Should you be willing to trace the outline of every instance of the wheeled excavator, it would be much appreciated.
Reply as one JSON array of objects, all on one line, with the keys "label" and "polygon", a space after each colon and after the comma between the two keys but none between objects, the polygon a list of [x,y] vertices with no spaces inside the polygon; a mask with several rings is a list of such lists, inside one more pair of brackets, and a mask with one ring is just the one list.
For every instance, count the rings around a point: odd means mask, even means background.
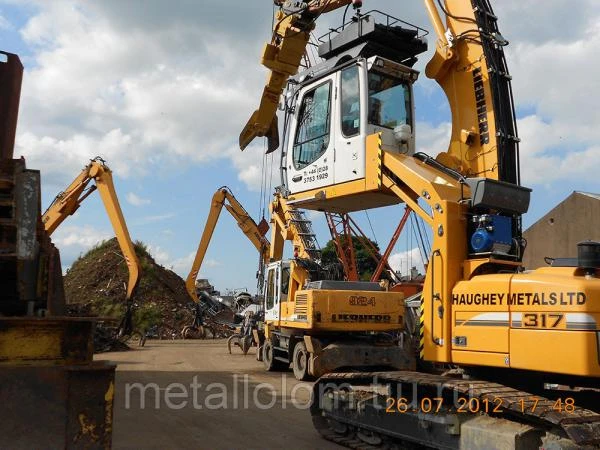
[{"label": "wheeled excavator", "polygon": [[[277,11],[272,40],[265,46],[261,61],[270,71],[260,105],[239,136],[242,150],[257,136],[267,136],[269,152],[279,147],[277,108],[281,104],[283,123],[281,153],[281,200],[293,208],[343,213],[405,203],[431,227],[433,242],[422,294],[403,302],[404,328],[411,338],[401,341],[400,371],[328,373],[315,382],[311,407],[313,422],[322,437],[352,448],[537,449],[599,448],[600,432],[600,242],[580,242],[576,259],[555,259],[552,266],[525,272],[521,263],[526,244],[521,235],[521,216],[528,211],[531,190],[520,185],[519,146],[510,77],[503,50],[508,43],[500,32],[489,0],[423,0],[435,33],[436,50],[424,73],[439,83],[448,99],[453,120],[449,148],[435,157],[415,151],[415,124],[413,86],[420,74],[412,67],[426,47],[425,30],[376,11],[358,15],[321,38],[318,51],[324,62],[296,73],[318,15],[341,7],[361,4],[350,0],[276,1]],[[351,289],[345,299],[338,291],[335,314],[313,299],[304,304],[306,315],[283,318],[285,302],[266,304],[267,331],[283,325],[300,330],[306,320],[332,320],[357,304]],[[376,302],[387,302],[385,291]]]},{"label": "wheeled excavator", "polygon": [[140,279],[140,266],[119,202],[114,185],[111,170],[100,157],[96,157],[88,164],[66,189],[58,194],[42,216],[42,222],[47,233],[51,236],[56,229],[62,224],[67,217],[74,214],[88,196],[96,190],[99,192],[108,216],[116,236],[128,269],[129,275],[126,291],[126,298],[127,308],[130,314],[134,294]]},{"label": "wheeled excavator", "polygon": [[[280,193],[276,192],[270,206],[271,242],[264,237],[268,228],[267,222],[257,224],[227,188],[221,188],[215,193],[193,266],[186,282],[188,293],[195,299],[195,281],[221,210],[225,206],[260,253],[260,264],[264,265],[264,285],[261,289],[266,310],[265,319],[265,340],[255,338],[259,346],[257,356],[269,371],[284,370],[291,366],[297,379],[305,380],[341,367],[396,367],[393,362],[402,357],[390,334],[400,330],[402,322],[401,308],[402,294],[395,294],[392,302],[378,283],[362,282],[342,282],[325,275],[329,271],[320,264],[321,254],[311,223],[302,211],[289,206]],[[284,243],[290,240],[293,248],[293,259],[284,260]],[[308,306],[320,305],[323,315],[314,316]],[[349,297],[354,307],[339,309],[339,305],[345,304]],[[309,284],[310,278],[328,281]],[[262,271],[259,267],[259,279],[263,278]],[[380,301],[385,294],[389,301]]]}]

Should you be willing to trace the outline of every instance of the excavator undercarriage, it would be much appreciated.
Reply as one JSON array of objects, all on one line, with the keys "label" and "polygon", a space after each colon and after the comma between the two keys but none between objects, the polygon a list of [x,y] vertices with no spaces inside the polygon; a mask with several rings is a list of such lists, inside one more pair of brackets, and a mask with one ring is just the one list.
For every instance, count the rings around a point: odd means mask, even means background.
[{"label": "excavator undercarriage", "polygon": [[326,374],[313,387],[313,401],[311,408],[313,423],[320,434],[325,438],[350,448],[363,449],[406,448],[468,449],[509,448],[518,450],[544,448],[549,449],[579,449],[596,448],[600,443],[600,415],[597,406],[595,411],[578,407],[576,397],[561,391],[546,391],[555,395],[543,396],[513,388],[501,383],[423,372],[400,371],[396,372],[350,373]]}]

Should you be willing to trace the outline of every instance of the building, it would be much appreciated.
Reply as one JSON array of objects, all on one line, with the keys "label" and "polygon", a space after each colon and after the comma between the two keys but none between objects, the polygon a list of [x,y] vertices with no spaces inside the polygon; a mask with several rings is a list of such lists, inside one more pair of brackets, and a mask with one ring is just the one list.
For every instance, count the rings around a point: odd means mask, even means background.
[{"label": "building", "polygon": [[577,243],[588,239],[600,241],[600,194],[594,194],[575,191],[568,197],[526,230],[523,234],[528,243],[523,260],[526,269],[532,269],[546,265],[544,257],[577,257]]}]

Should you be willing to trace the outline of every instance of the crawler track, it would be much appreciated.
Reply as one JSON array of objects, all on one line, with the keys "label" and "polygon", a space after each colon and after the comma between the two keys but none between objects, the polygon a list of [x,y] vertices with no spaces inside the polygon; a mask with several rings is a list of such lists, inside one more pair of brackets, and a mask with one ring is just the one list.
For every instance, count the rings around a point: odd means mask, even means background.
[{"label": "crawler track", "polygon": [[567,394],[561,399],[549,399],[497,383],[416,372],[400,371],[396,372],[342,373],[325,375],[315,383],[311,408],[314,425],[324,438],[353,449],[411,448],[461,449],[461,427],[470,420],[487,416],[493,429],[507,424],[511,426],[522,425],[539,439],[540,446],[549,439],[555,444],[552,448],[587,449],[600,448],[600,404],[594,411],[578,407],[577,400]]}]

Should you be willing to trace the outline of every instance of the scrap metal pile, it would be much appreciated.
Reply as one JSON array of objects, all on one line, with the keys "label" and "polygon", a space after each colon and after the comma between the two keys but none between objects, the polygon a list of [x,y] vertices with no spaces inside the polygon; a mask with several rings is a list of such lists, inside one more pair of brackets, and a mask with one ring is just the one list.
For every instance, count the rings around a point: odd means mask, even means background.
[{"label": "scrap metal pile", "polygon": [[[135,248],[142,267],[142,275],[133,303],[134,338],[136,343],[150,339],[211,338],[226,338],[235,332],[235,324],[241,320],[230,307],[219,301],[217,297],[202,293],[198,306],[192,302],[185,288],[184,280],[172,271],[158,264],[141,243],[136,243]],[[128,273],[126,264],[116,240],[112,239],[102,243],[75,261],[64,277],[65,293],[69,315],[74,316],[94,316],[108,320],[99,320],[96,327],[95,342],[96,351],[116,351],[128,348],[123,339],[116,337],[115,330],[125,310],[124,303]]]}]

